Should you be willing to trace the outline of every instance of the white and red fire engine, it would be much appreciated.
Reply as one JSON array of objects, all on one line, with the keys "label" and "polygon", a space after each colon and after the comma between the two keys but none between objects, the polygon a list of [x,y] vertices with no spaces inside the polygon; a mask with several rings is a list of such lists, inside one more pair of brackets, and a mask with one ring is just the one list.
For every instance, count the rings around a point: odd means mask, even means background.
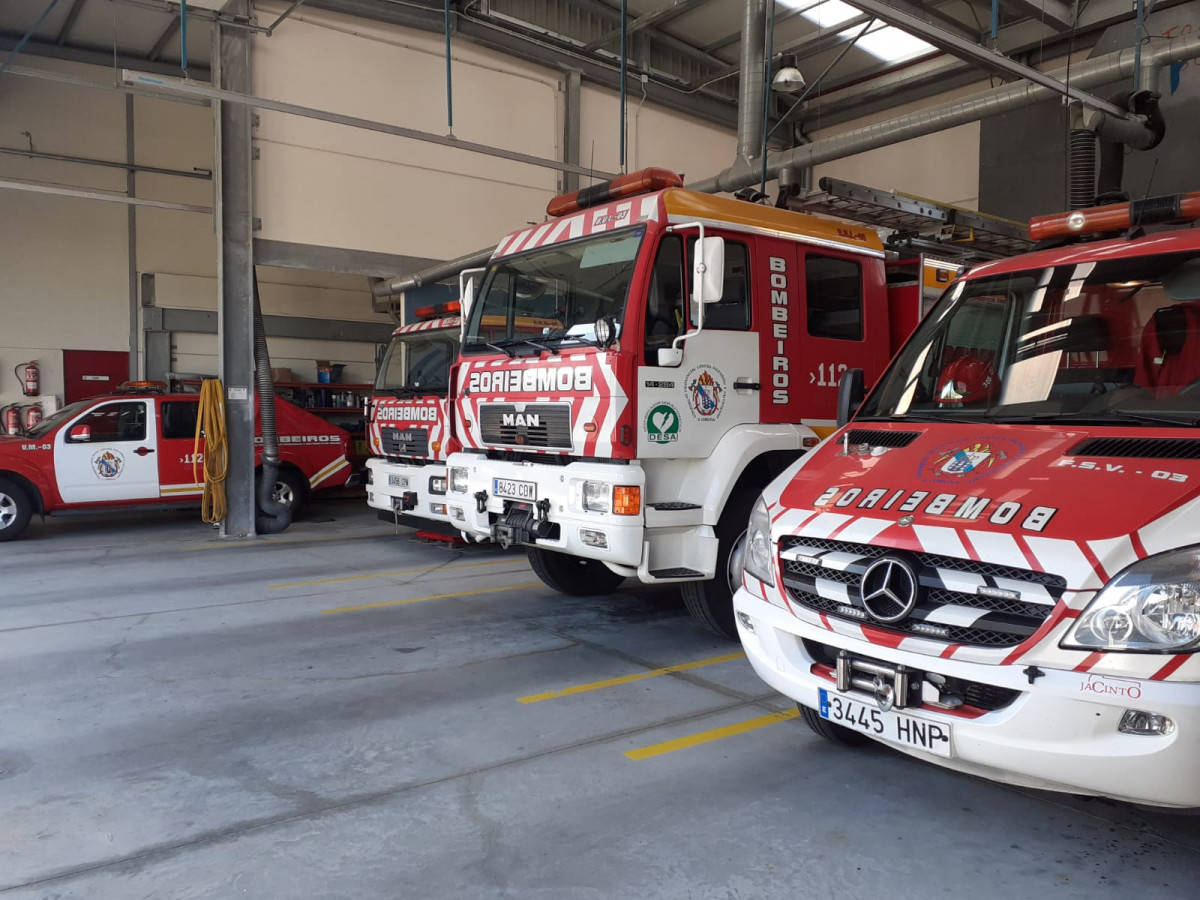
[{"label": "white and red fire engine", "polygon": [[[453,382],[454,431],[463,448],[449,456],[448,514],[469,538],[524,544],[537,575],[560,592],[581,595],[607,592],[629,576],[647,583],[680,583],[692,615],[721,633],[735,635],[731,595],[739,581],[742,540],[751,506],[767,482],[834,428],[838,378],[850,366],[878,374],[922,313],[920,278],[905,290],[889,290],[881,241],[869,228],[684,190],[675,174],[654,168],[554,199],[547,222],[511,233],[497,246],[470,310]],[[547,323],[534,335],[520,325],[528,318]]]},{"label": "white and red fire engine", "polygon": [[[1058,246],[980,266],[948,288],[846,426],[773,482],[756,503],[750,522],[743,583],[734,600],[740,637],[760,678],[798,702],[803,717],[817,734],[847,744],[873,739],[932,762],[1005,782],[1164,806],[1200,807],[1200,407],[1200,228],[1141,232],[1146,225],[1200,219],[1200,193],[1035,218],[1030,235],[1058,240]],[[846,380],[845,414],[861,397],[852,374]]]},{"label": "white and red fire engine", "polygon": [[[157,382],[135,382],[123,387],[119,393],[71,403],[19,436],[0,436],[0,542],[19,537],[34,513],[45,515],[126,508],[177,508],[198,502],[204,485],[196,480],[202,469],[204,439],[197,454],[195,437],[200,395],[165,393],[165,385]],[[275,401],[282,462],[273,494],[296,509],[312,491],[344,485],[351,473],[349,433],[282,399]],[[262,456],[257,448],[256,465]]]}]

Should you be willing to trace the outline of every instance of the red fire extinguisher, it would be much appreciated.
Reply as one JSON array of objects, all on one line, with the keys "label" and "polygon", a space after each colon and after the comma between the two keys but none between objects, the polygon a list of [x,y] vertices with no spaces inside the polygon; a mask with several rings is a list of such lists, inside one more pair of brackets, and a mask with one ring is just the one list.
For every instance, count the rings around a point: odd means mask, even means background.
[{"label": "red fire extinguisher", "polygon": [[19,364],[15,367],[14,372],[21,383],[24,396],[37,396],[40,392],[40,374],[36,359],[27,363]]},{"label": "red fire extinguisher", "polygon": [[21,433],[20,420],[20,408],[16,403],[3,408],[3,421],[4,433],[11,436],[19,435]]},{"label": "red fire extinguisher", "polygon": [[43,420],[43,412],[40,404],[31,404],[23,408],[23,425],[25,432],[29,432]]}]

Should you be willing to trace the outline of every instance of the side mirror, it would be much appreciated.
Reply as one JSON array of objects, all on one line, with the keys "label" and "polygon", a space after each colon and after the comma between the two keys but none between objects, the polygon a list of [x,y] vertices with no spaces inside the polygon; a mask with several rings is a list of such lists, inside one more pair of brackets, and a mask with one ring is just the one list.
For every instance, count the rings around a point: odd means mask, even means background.
[{"label": "side mirror", "polygon": [[85,442],[90,442],[91,438],[90,426],[86,425],[76,425],[70,431],[68,436],[72,441]]},{"label": "side mirror", "polygon": [[705,237],[698,240],[694,252],[692,278],[692,302],[700,306],[705,304],[721,301],[723,293],[725,265],[724,242],[721,237]]},{"label": "side mirror", "polygon": [[837,427],[841,427],[848,423],[865,398],[864,373],[861,368],[850,368],[843,373],[839,382],[836,412]]},{"label": "side mirror", "polygon": [[480,268],[462,270],[459,275],[460,297],[460,339],[465,338],[466,328],[478,284],[485,270]]},{"label": "side mirror", "polygon": [[682,364],[684,352],[682,348],[677,346],[672,346],[657,349],[657,364],[661,367],[676,367]]}]

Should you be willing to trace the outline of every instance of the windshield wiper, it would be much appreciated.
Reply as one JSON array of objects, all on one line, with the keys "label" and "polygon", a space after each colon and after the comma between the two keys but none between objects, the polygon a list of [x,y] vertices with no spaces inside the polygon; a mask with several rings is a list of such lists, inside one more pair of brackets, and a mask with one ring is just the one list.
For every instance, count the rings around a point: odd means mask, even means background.
[{"label": "windshield wiper", "polygon": [[489,342],[487,341],[473,341],[464,346],[468,348],[475,348],[483,346],[505,354],[509,358],[514,358],[516,354],[512,349],[502,344]]},{"label": "windshield wiper", "polygon": [[378,386],[373,389],[377,393],[387,393],[398,398],[409,395],[420,393],[420,389],[407,386],[383,387]]},{"label": "windshield wiper", "polygon": [[1152,412],[1145,412],[1133,410],[1118,409],[1110,411],[1111,416],[1131,419],[1140,422],[1180,427],[1194,427],[1200,425],[1200,419],[1194,414],[1180,411],[1175,418],[1170,411]]},{"label": "windshield wiper", "polygon": [[554,355],[560,355],[559,349],[539,342],[528,339],[520,339],[520,343],[532,346],[541,350],[546,351]]},{"label": "windshield wiper", "polygon": [[961,424],[990,424],[991,420],[983,417],[972,417],[932,412],[919,412],[913,412],[884,416],[856,417],[853,421],[901,422],[909,421],[935,423],[942,422]]}]

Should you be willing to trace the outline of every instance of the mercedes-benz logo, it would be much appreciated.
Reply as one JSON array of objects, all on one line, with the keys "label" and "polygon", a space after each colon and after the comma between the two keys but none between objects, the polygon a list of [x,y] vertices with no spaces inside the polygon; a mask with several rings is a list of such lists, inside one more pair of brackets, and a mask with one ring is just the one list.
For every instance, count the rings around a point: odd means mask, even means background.
[{"label": "mercedes-benz logo", "polygon": [[876,621],[887,624],[896,623],[910,615],[918,602],[919,586],[916,574],[907,563],[894,557],[885,557],[876,561],[867,568],[862,577],[860,587],[863,604],[868,614]]}]

